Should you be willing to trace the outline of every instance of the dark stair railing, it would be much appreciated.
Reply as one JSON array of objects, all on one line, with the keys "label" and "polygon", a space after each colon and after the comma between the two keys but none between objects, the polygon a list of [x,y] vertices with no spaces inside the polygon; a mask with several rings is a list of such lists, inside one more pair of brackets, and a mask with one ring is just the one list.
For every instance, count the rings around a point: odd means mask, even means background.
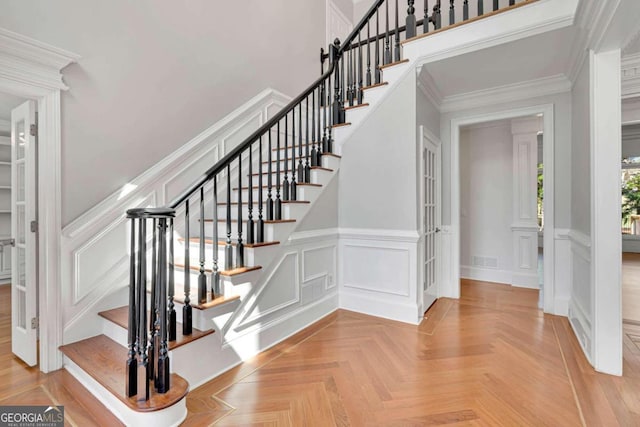
[{"label": "dark stair railing", "polygon": [[[176,300],[182,304],[182,335],[192,334],[192,296],[196,296],[198,306],[222,295],[221,277],[243,272],[245,245],[265,243],[265,226],[283,220],[283,204],[298,199],[298,187],[310,182],[312,170],[320,166],[322,156],[333,152],[333,128],[345,124],[345,109],[364,104],[366,87],[382,83],[381,68],[402,60],[401,40],[417,36],[417,27],[422,26],[424,32],[441,27],[441,1],[437,0],[429,17],[428,0],[424,0],[425,18],[416,20],[414,1],[408,0],[404,27],[400,25],[399,0],[377,0],[342,43],[337,38],[326,53],[321,49],[321,77],[220,160],[165,207],[128,209],[127,214],[131,224],[129,312],[126,395],[141,401],[149,400],[151,381],[156,393],[166,393],[170,386],[168,342],[176,339]],[[175,268],[183,269],[184,275],[183,296],[175,295]],[[183,260],[174,253],[174,232],[182,232],[184,243]],[[205,236],[209,231],[208,223],[212,225],[210,245],[213,253],[208,269]],[[197,243],[197,261],[191,267],[190,246]],[[219,270],[219,248],[224,248],[224,270]],[[450,24],[455,21],[454,0],[450,1]],[[463,1],[463,18],[468,20],[468,0]],[[195,276],[196,292],[191,290],[192,270]],[[150,307],[147,307],[147,288],[150,283]],[[232,187],[235,183],[236,201],[232,201]],[[190,206],[199,210],[195,215],[190,215]],[[199,236],[191,237],[192,226]],[[237,206],[235,219],[232,207],[235,202]],[[151,242],[149,263],[147,242]],[[394,9],[390,18],[389,2]],[[227,238],[223,241],[217,241],[220,235]],[[175,221],[179,213],[183,221]],[[390,27],[391,17],[396,28]]]}]

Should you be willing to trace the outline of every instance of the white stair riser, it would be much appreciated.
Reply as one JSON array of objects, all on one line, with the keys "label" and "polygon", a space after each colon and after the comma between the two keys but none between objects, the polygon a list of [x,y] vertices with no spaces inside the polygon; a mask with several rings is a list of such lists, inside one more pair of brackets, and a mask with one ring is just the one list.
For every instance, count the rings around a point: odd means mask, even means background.
[{"label": "white stair riser", "polygon": [[[299,185],[297,187],[297,200],[301,200],[313,202],[322,191],[322,187]],[[253,196],[253,202],[257,205],[259,193],[259,189],[254,187],[256,187],[258,183],[254,181]],[[249,189],[242,189],[242,198],[243,202],[248,202]],[[266,187],[266,183],[263,183],[263,202],[266,204],[268,194],[268,190]],[[232,202],[238,202],[238,191],[234,190],[231,197]],[[224,203],[226,200],[226,194],[223,198],[219,199],[219,203]],[[272,190],[272,199],[275,192],[275,187]],[[254,219],[256,216],[254,210]]]},{"label": "white stair riser", "polygon": [[[290,223],[285,223],[265,224],[264,231],[264,241],[278,241],[282,242],[286,240],[291,230],[297,225],[294,221]],[[219,222],[218,227],[218,238],[225,240],[227,235],[226,228],[226,223]],[[233,222],[231,225],[231,235],[232,241],[237,239],[237,223]],[[211,240],[212,236],[211,223],[208,223],[209,226],[205,228],[205,237]],[[246,232],[246,222],[243,225],[243,239]]]},{"label": "white stair riser", "polygon": [[[305,207],[306,204],[292,203],[282,203],[282,219],[296,219]],[[218,219],[226,219],[227,211],[226,205],[218,206]],[[249,205],[242,205],[242,218],[245,225],[249,215]],[[231,205],[231,219],[238,219],[238,205]],[[252,212],[254,223],[257,222],[259,213],[258,205],[254,203]],[[263,219],[266,219],[266,202],[264,203]]]},{"label": "white stair riser", "polygon": [[[274,252],[277,251],[277,245],[271,245],[254,248],[248,247],[244,249],[245,264],[250,266],[259,265],[263,266],[267,264],[271,261]],[[195,265],[199,266],[199,243],[193,241],[190,245],[190,262],[192,266]],[[210,244],[205,244],[205,268],[211,269],[213,265],[213,246]],[[225,245],[218,245],[217,249],[218,259],[218,265],[219,269],[224,266],[225,252]],[[176,252],[176,258],[182,260],[184,257],[184,248],[180,248],[180,252]],[[236,252],[236,247],[233,246],[234,259]]]}]

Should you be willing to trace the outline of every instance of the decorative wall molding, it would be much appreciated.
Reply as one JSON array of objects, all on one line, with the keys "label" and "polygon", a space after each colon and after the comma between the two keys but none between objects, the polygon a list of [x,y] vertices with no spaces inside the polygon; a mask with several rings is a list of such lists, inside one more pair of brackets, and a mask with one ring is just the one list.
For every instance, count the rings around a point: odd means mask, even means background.
[{"label": "decorative wall molding", "polygon": [[[222,153],[220,145],[225,142],[229,151],[238,140],[229,138],[239,132],[249,133],[267,120],[269,112],[274,105],[280,108],[288,103],[289,98],[275,90],[267,89],[181,147],[127,184],[123,189],[111,195],[63,229],[60,254],[64,301],[63,314],[65,333],[71,336],[82,336],[87,334],[81,329],[94,327],[93,323],[82,320],[93,314],[94,308],[107,295],[123,286],[126,279],[122,273],[127,271],[128,228],[125,219],[125,209],[141,206],[155,206],[166,201],[169,182],[183,182],[195,180],[202,173],[202,169],[194,166],[200,160],[214,159]],[[247,117],[259,117],[259,120],[247,120]]]},{"label": "decorative wall molding", "polygon": [[569,234],[570,234],[571,229],[560,228],[556,228],[554,231],[554,239],[557,240],[569,240],[570,238]]},{"label": "decorative wall molding", "polygon": [[337,239],[339,235],[339,228],[327,228],[325,229],[311,230],[292,233],[288,240],[293,243],[298,244],[303,243],[307,241],[313,241],[317,242],[318,240]]},{"label": "decorative wall molding", "polygon": [[582,232],[574,229],[568,231],[568,236],[572,243],[576,244],[586,251],[590,251],[591,245],[591,237]]},{"label": "decorative wall molding", "polygon": [[414,243],[418,241],[420,237],[417,230],[402,230],[380,229],[365,229],[343,228],[339,228],[339,234],[341,239],[373,240],[377,241],[394,242],[401,242]]},{"label": "decorative wall molding", "polygon": [[440,109],[443,112],[451,112],[504,103],[514,102],[519,100],[545,96],[568,92],[571,90],[571,81],[563,74],[512,84],[444,97]]}]

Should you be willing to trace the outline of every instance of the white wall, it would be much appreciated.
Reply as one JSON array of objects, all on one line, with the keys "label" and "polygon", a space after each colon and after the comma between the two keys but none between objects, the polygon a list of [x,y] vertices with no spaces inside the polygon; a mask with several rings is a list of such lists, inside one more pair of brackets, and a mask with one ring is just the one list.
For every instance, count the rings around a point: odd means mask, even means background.
[{"label": "white wall", "polygon": [[[461,130],[460,139],[460,183],[461,271],[462,277],[473,278],[510,284],[513,265],[512,223],[513,185],[513,140],[510,121],[506,120],[484,124]],[[474,263],[474,257],[490,258],[496,262],[496,266],[486,263]]]},{"label": "white wall", "polygon": [[2,27],[80,54],[83,59],[65,70],[65,80],[72,89],[62,95],[62,221],[65,225],[183,144],[267,87],[272,87],[290,96],[295,96],[319,76],[318,51],[325,41],[325,1],[272,0],[245,3],[196,0],[181,3],[145,0],[133,2],[122,0],[102,1],[60,0],[54,2],[2,1],[0,21]]}]

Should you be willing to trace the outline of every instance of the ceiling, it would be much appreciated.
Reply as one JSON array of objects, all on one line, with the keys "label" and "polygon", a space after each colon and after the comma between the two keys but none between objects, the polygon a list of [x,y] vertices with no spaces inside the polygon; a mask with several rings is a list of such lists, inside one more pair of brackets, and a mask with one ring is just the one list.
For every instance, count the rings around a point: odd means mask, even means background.
[{"label": "ceiling", "polygon": [[449,58],[422,66],[422,71],[430,74],[443,97],[465,93],[563,74],[567,72],[571,58],[571,49],[575,34],[574,27],[567,27],[538,35],[474,52]]},{"label": "ceiling", "polygon": [[25,101],[24,99],[16,96],[0,92],[0,120],[10,120],[11,114],[11,110],[18,106]]}]

